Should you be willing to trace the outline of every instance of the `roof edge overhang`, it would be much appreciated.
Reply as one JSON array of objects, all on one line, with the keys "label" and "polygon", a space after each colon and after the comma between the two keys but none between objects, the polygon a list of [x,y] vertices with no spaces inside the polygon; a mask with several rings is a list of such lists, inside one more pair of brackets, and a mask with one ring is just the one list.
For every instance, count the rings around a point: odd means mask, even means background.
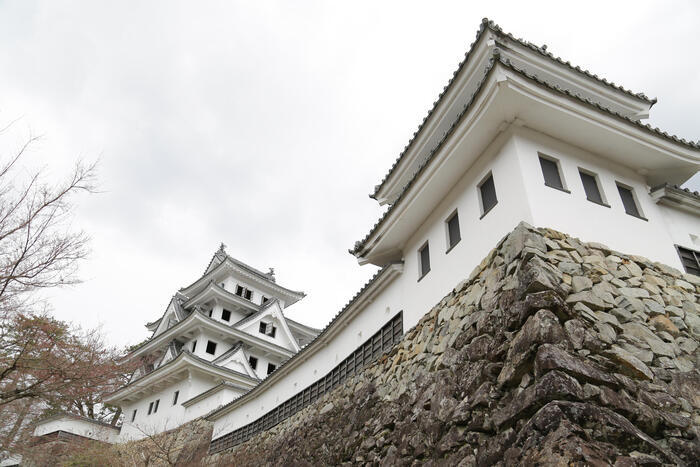
[{"label": "roof edge overhang", "polygon": [[183,402],[182,405],[187,408],[193,405],[206,399],[212,395],[220,391],[228,388],[231,389],[240,389],[240,388],[228,382],[222,381],[222,382],[211,388],[198,394]]},{"label": "roof edge overhang", "polygon": [[251,313],[255,313],[261,309],[261,306],[243,298],[226,290],[211,280],[208,285],[202,289],[194,296],[184,303],[184,308],[188,308],[205,303],[211,299],[215,299],[235,305],[241,308],[249,309]]},{"label": "roof edge overhang", "polygon": [[[513,123],[564,141],[630,168],[645,176],[650,185],[658,184],[660,180],[682,183],[695,174],[700,166],[700,146],[669,136],[659,130],[632,120],[564,90],[554,88],[521,70],[499,56],[496,51],[496,60],[485,76],[471,101],[425,160],[403,191],[371,230],[369,234],[350,251],[361,264],[371,263],[381,265],[386,261],[401,257],[403,243],[415,229],[403,228],[407,232],[402,236],[390,235],[400,218],[403,226],[411,216],[406,216],[407,210],[416,205],[416,199],[421,195],[423,205],[432,200],[436,204],[491,143]],[[565,128],[566,124],[572,128],[585,129],[602,138],[589,138]],[[450,156],[460,148],[459,164],[449,162]],[[421,223],[429,211],[423,206],[424,216],[415,216],[417,223]],[[620,148],[620,152],[610,152],[611,141]],[[437,185],[429,183],[439,178],[442,184]]]},{"label": "roof edge overhang", "polygon": [[430,141],[435,139],[448,123],[444,121],[451,111],[451,107],[460,106],[474,90],[475,83],[472,75],[479,75],[487,66],[492,52],[497,46],[506,58],[555,85],[580,94],[636,120],[647,118],[651,107],[656,103],[656,99],[650,99],[642,93],[635,93],[597,76],[547,52],[546,46],[540,47],[505,32],[497,25],[485,18],[482,22],[476,37],[459,66],[406,146],[383,179],[369,196],[382,204],[393,204],[412,169],[430,149]]},{"label": "roof edge overhang", "polygon": [[696,215],[700,215],[700,195],[677,187],[665,184],[651,189],[649,194],[655,202],[662,205],[682,210]]},{"label": "roof edge overhang", "polygon": [[365,286],[336,316],[321,332],[316,339],[305,347],[293,357],[283,364],[253,389],[232,402],[209,413],[204,418],[210,421],[214,421],[224,416],[242,404],[254,398],[264,390],[283,378],[300,365],[306,361],[317,352],[321,351],[354,317],[368,305],[373,302],[377,295],[383,290],[399,275],[403,272],[403,263],[394,263],[386,266],[377,273]]},{"label": "roof edge overhang", "polygon": [[174,359],[144,376],[132,382],[103,398],[103,401],[113,405],[125,400],[132,394],[141,392],[145,390],[154,383],[168,376],[177,374],[185,370],[196,371],[203,373],[215,378],[221,378],[231,383],[238,385],[243,389],[250,389],[256,386],[259,381],[251,378],[247,375],[222,367],[213,364],[193,355],[187,351],[183,351]]},{"label": "roof edge overhang", "polygon": [[118,363],[122,363],[167,346],[170,341],[197,327],[203,328],[226,334],[233,339],[237,339],[247,344],[264,350],[284,358],[288,358],[292,356],[294,352],[267,341],[234,328],[209,318],[198,312],[192,312],[188,317],[181,321],[124,357]]},{"label": "roof edge overhang", "polygon": [[251,273],[227,256],[225,260],[191,284],[185,287],[181,288],[179,292],[189,297],[197,295],[207,284],[213,280],[213,277],[224,271],[230,271],[255,283],[262,288],[276,293],[283,296],[287,299],[286,303],[290,305],[300,300],[306,296],[304,292],[292,290],[281,286],[270,279],[265,279],[256,274]]}]

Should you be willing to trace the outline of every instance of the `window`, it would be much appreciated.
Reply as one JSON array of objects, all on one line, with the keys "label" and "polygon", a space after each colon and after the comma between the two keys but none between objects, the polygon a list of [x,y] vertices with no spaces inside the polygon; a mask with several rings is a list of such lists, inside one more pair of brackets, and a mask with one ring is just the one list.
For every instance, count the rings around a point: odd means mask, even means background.
[{"label": "window", "polygon": [[257,367],[258,360],[256,357],[252,356],[250,356],[249,359],[249,363],[252,369],[255,370]]},{"label": "window", "polygon": [[259,328],[259,332],[263,334],[267,335],[273,338],[276,336],[276,327],[270,323],[260,322]]},{"label": "window", "polygon": [[683,247],[677,246],[677,250],[684,268],[687,273],[696,275],[700,276],[700,252],[689,249]]},{"label": "window", "polygon": [[228,309],[223,309],[222,314],[222,320],[226,321],[230,321],[231,315],[231,311],[227,310]]},{"label": "window", "polygon": [[197,341],[195,340],[192,344],[192,353],[194,353],[196,349],[196,347]]},{"label": "window", "polygon": [[243,297],[248,300],[251,300],[252,296],[252,291],[240,285],[237,285],[236,288],[235,294],[239,296]]},{"label": "window", "polygon": [[496,194],[495,186],[492,174],[489,174],[481,183],[478,188],[481,202],[482,212],[482,219],[498,202]]},{"label": "window", "polygon": [[545,185],[559,190],[566,191],[562,181],[558,164],[556,161],[539,155],[539,159],[544,179]]},{"label": "window", "polygon": [[461,239],[461,235],[460,231],[458,214],[456,210],[451,217],[446,221],[448,241],[447,243],[448,245],[447,251],[449,252]]},{"label": "window", "polygon": [[261,304],[263,305],[269,301],[269,298],[264,296],[262,296],[261,300]]},{"label": "window", "polygon": [[631,188],[621,185],[618,182],[617,187],[626,213],[634,217],[643,218],[641,214],[638,206],[633,192]]},{"label": "window", "polygon": [[587,199],[592,202],[605,206],[610,207],[603,199],[598,183],[597,178],[594,174],[589,173],[579,170],[579,172]]},{"label": "window", "polygon": [[133,410],[131,420],[131,422],[134,422],[137,414],[137,410]]},{"label": "window", "polygon": [[179,394],[179,390],[177,391],[175,391],[173,399],[173,405],[176,405],[178,400]]},{"label": "window", "polygon": [[211,341],[207,341],[206,352],[207,353],[214,355],[216,352],[217,343]]},{"label": "window", "polygon": [[153,408],[153,413],[156,413],[158,409],[159,405],[159,400],[158,398],[155,402],[154,409]]},{"label": "window", "polygon": [[268,363],[267,372],[268,375],[275,371],[276,369],[276,365],[271,363]]},{"label": "window", "polygon": [[430,262],[429,245],[427,241],[419,251],[419,267],[420,275],[419,280],[427,274],[430,270]]},{"label": "window", "polygon": [[149,415],[153,412],[153,408],[154,402],[150,402],[149,404],[148,415]]},{"label": "window", "polygon": [[210,317],[212,317],[213,312],[213,308],[209,310],[208,315]]}]

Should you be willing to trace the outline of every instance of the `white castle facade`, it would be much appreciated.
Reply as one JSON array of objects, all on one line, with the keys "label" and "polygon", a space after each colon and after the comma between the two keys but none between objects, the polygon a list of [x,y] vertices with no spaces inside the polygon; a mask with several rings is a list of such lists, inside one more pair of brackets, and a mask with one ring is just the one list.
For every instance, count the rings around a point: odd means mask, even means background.
[{"label": "white castle facade", "polygon": [[[240,264],[218,252],[222,261],[195,283],[179,292],[162,318],[152,325],[154,337],[130,357],[149,356],[155,363],[107,401],[120,404],[126,414],[121,437],[136,436],[139,423],[149,417],[164,429],[201,415],[215,424],[211,452],[228,448],[275,424],[315,400],[390,347],[446,294],[468,275],[500,240],[521,222],[552,228],[629,253],[638,254],[693,274],[700,274],[700,195],[678,188],[700,169],[700,145],[667,134],[644,123],[655,101],[617,86],[549,54],[545,49],[511,36],[485,19],[466,57],[407,146],[371,196],[388,210],[350,252],[363,264],[375,264],[382,268],[320,333],[284,318],[283,309],[303,297],[259,276],[247,283]],[[240,283],[254,294],[275,300],[269,306],[240,296],[235,288]],[[261,334],[261,321],[277,326],[276,337]],[[152,401],[160,400],[157,414],[147,415]],[[216,342],[216,352],[207,354],[207,342]],[[224,308],[231,313],[231,321],[221,319]],[[257,356],[257,368],[251,368],[249,356]],[[273,373],[265,374],[268,362],[276,366]]]}]

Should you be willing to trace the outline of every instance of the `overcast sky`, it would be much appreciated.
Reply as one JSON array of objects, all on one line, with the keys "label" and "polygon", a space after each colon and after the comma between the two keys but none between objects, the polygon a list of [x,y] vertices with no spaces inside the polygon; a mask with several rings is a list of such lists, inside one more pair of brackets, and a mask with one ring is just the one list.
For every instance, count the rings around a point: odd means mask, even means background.
[{"label": "overcast sky", "polygon": [[[0,139],[0,154],[4,155],[28,132],[45,135],[25,163],[45,165],[51,177],[66,173],[77,158],[100,159],[100,193],[81,198],[73,225],[91,235],[91,256],[81,267],[82,284],[49,294],[57,316],[89,327],[101,325],[112,344],[137,343],[147,336],[143,323],[159,318],[173,293],[199,277],[221,241],[227,245],[229,254],[260,269],[275,268],[279,284],[307,292],[308,297],[287,310],[290,317],[318,327],[325,325],[376,270],[371,266],[360,267],[347,251],[374,223],[382,211],[368,196],[412,135],[474,39],[482,17],[487,16],[516,36],[547,46],[550,52],[630,89],[660,99],[651,112],[651,124],[690,140],[699,140],[700,78],[700,8],[696,2],[464,2],[305,2],[43,1],[0,1],[0,123],[21,117],[13,135]],[[700,190],[698,177],[690,184]]]}]

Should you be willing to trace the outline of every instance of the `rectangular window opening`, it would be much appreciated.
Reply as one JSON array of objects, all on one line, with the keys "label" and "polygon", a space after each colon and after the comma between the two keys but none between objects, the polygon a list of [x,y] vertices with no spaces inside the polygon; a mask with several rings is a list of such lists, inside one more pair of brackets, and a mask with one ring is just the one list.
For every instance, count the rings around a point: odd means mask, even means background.
[{"label": "rectangular window opening", "polygon": [[242,286],[238,285],[237,284],[235,294],[239,296],[242,296],[243,294],[243,290],[244,290]]},{"label": "rectangular window opening", "polygon": [[134,422],[137,414],[137,410],[135,408],[132,413],[131,422]]},{"label": "rectangular window opening", "polygon": [[206,352],[207,353],[213,355],[217,352],[216,351],[217,343],[211,341],[207,341]]},{"label": "rectangular window opening", "polygon": [[539,156],[540,163],[544,179],[545,185],[557,189],[564,191],[567,191],[563,184],[558,163],[554,160],[541,156]]},{"label": "rectangular window opening", "polygon": [[154,409],[153,408],[153,413],[156,413],[158,409],[159,405],[159,400],[158,398],[155,402]]},{"label": "rectangular window opening", "polygon": [[252,291],[247,289],[245,289],[244,296],[245,299],[250,300],[251,300],[252,296]]},{"label": "rectangular window opening", "polygon": [[197,341],[194,341],[192,344],[192,353],[194,353],[196,349]]},{"label": "rectangular window opening", "polygon": [[461,239],[461,235],[459,223],[459,218],[456,210],[453,215],[447,220],[448,247],[447,251],[450,251],[453,247],[457,245]]},{"label": "rectangular window opening", "polygon": [[152,414],[153,410],[154,402],[150,402],[149,404],[148,413],[147,413],[148,415]]},{"label": "rectangular window opening", "polygon": [[479,193],[481,202],[482,214],[481,219],[498,203],[495,187],[493,176],[492,174],[489,174],[485,180],[479,185]]},{"label": "rectangular window opening", "polygon": [[267,372],[268,375],[275,371],[276,369],[276,365],[271,363],[268,363]]},{"label": "rectangular window opening", "polygon": [[228,309],[223,309],[222,312],[222,320],[226,321],[230,321],[231,315],[231,311],[227,310]]},{"label": "rectangular window opening", "polygon": [[700,277],[700,252],[679,246],[676,246],[677,250],[681,260],[682,265],[687,273],[696,275]]},{"label": "rectangular window opening", "polygon": [[420,275],[419,280],[427,274],[430,270],[430,261],[429,244],[427,241],[419,251],[419,267]]},{"label": "rectangular window opening", "polygon": [[249,363],[252,369],[255,370],[257,367],[258,360],[256,357],[252,356],[250,356],[249,359]]},{"label": "rectangular window opening", "polygon": [[179,390],[177,391],[175,391],[173,399],[173,405],[176,405],[178,400],[179,394]]},{"label": "rectangular window opening", "polygon": [[626,213],[632,216],[644,219],[641,213],[636,200],[632,189],[628,187],[622,185],[618,183],[617,187]]},{"label": "rectangular window opening", "polygon": [[580,177],[582,182],[587,199],[588,200],[594,203],[609,207],[609,206],[605,201],[600,190],[597,178],[594,174],[589,173],[579,170]]}]

